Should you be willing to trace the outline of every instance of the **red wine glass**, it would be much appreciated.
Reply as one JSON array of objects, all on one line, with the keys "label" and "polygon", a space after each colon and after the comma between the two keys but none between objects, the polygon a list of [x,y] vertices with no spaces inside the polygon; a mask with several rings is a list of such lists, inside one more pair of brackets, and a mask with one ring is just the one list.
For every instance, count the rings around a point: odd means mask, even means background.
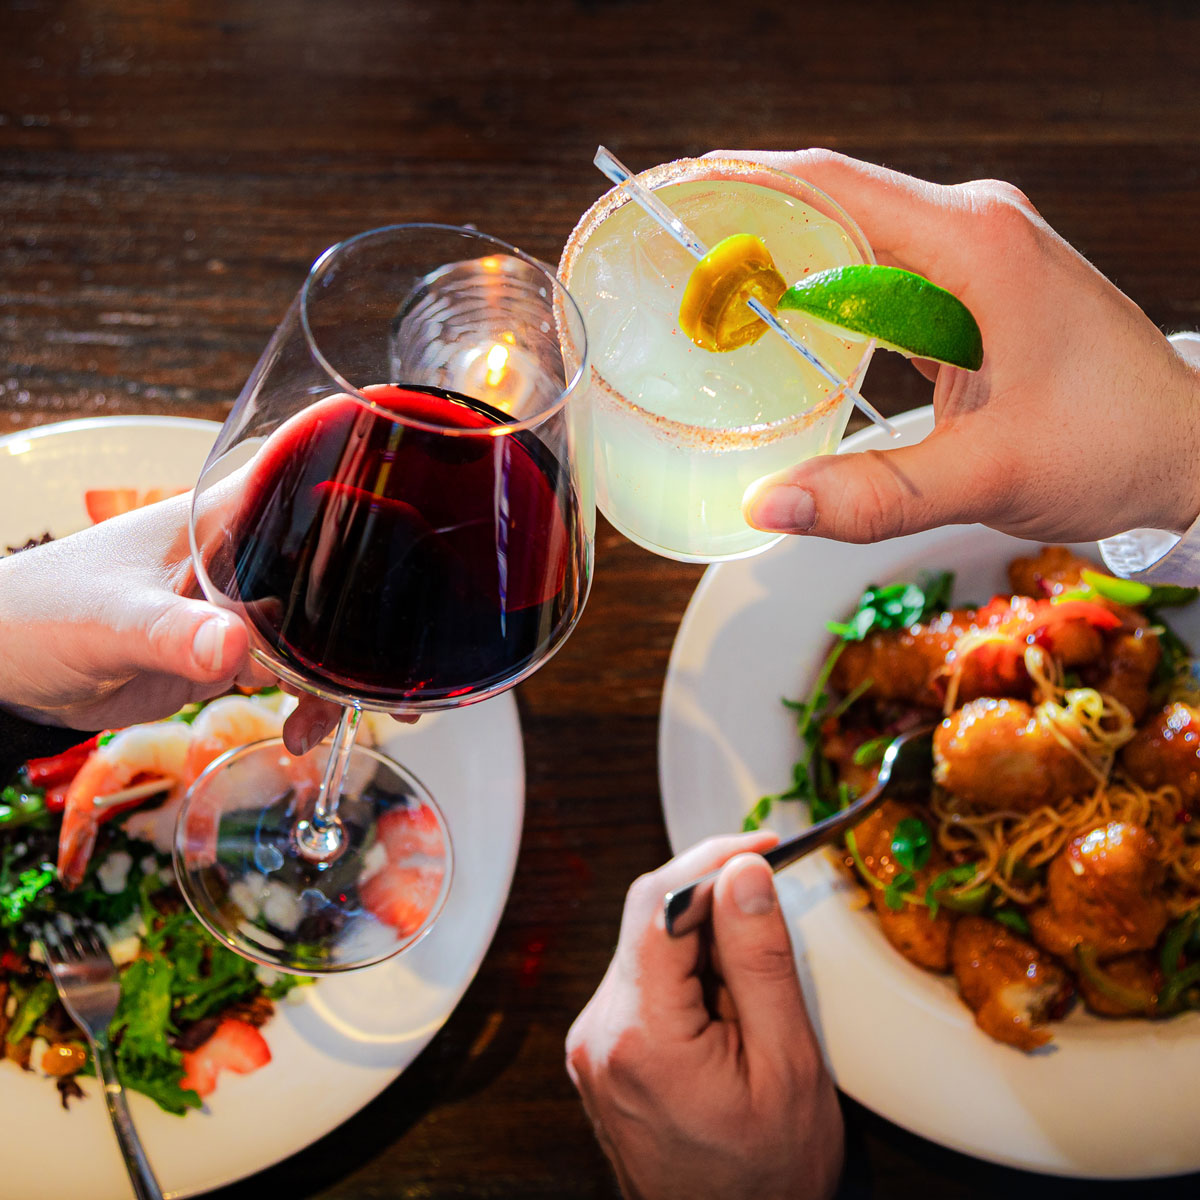
[{"label": "red wine glass", "polygon": [[252,635],[252,653],[285,683],[344,706],[332,743],[295,760],[275,740],[234,752],[215,762],[192,786],[176,826],[175,863],[185,897],[203,923],[233,950],[275,968],[307,974],[346,970],[382,960],[413,943],[428,929],[450,886],[450,838],[432,796],[401,766],[357,742],[364,709],[414,715],[482,701],[518,683],[556,651],[582,612],[591,578],[594,528],[590,417],[578,397],[587,362],[564,358],[559,344],[586,345],[581,315],[549,268],[513,247],[468,228],[411,223],[372,230],[333,247],[319,258],[229,414],[197,484],[191,522],[193,563],[205,596],[241,615]]}]

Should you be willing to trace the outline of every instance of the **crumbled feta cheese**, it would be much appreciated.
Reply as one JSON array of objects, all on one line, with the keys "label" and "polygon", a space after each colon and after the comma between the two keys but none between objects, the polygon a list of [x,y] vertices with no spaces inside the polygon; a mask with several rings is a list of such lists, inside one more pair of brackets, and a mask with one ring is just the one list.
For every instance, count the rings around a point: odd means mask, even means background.
[{"label": "crumbled feta cheese", "polygon": [[43,1068],[43,1061],[50,1044],[46,1039],[39,1036],[35,1038],[31,1046],[29,1062],[30,1068],[43,1076],[47,1074]]},{"label": "crumbled feta cheese", "polygon": [[267,883],[265,896],[262,907],[262,914],[272,926],[292,933],[298,926],[303,914],[300,900],[293,889],[284,884],[272,880]]},{"label": "crumbled feta cheese", "polygon": [[137,958],[141,944],[141,940],[136,934],[127,937],[112,941],[109,946],[110,955],[117,966],[123,966]]},{"label": "crumbled feta cheese", "polygon": [[139,863],[140,870],[144,876],[150,876],[159,870],[159,866],[158,859],[153,855],[146,855]]},{"label": "crumbled feta cheese", "polygon": [[29,946],[28,957],[31,961],[42,963],[45,962],[44,950],[40,942],[36,941],[32,941]]},{"label": "crumbled feta cheese", "polygon": [[254,973],[257,980],[263,987],[269,987],[276,983],[281,977],[281,972],[261,964],[256,965]]},{"label": "crumbled feta cheese", "polygon": [[117,894],[123,891],[127,884],[129,871],[133,862],[132,856],[127,851],[117,850],[112,853],[102,862],[97,870],[97,878],[102,890],[109,894]]},{"label": "crumbled feta cheese", "polygon": [[388,861],[386,848],[381,841],[375,841],[363,857],[363,863],[360,878],[364,880],[386,866]]},{"label": "crumbled feta cheese", "polygon": [[253,921],[261,911],[262,903],[264,877],[255,873],[249,873],[242,880],[237,880],[230,886],[229,895],[232,901],[248,920]]}]

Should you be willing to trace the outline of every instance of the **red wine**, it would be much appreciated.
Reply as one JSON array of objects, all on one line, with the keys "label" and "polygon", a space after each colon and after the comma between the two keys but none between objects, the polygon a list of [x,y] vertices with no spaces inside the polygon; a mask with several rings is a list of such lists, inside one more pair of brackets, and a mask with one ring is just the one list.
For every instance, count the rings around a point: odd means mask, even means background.
[{"label": "red wine", "polygon": [[567,473],[550,449],[531,431],[486,436],[510,420],[477,400],[436,389],[378,386],[365,389],[375,403],[406,419],[396,421],[343,394],[318,401],[279,427],[252,461],[238,511],[229,526],[224,551],[208,567],[213,583],[240,605],[280,662],[316,685],[378,703],[477,697],[513,680],[563,634],[583,602],[586,551],[576,499]]}]

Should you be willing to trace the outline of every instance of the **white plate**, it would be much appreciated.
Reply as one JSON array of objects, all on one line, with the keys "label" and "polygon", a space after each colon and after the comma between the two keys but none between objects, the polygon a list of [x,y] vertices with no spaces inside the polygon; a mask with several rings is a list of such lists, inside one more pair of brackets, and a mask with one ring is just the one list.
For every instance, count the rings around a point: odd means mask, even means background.
[{"label": "white plate", "polygon": [[[886,943],[872,914],[852,910],[833,866],[816,854],[780,874],[779,883],[808,1003],[839,1087],[889,1120],[947,1147],[999,1163],[1050,1173],[1095,1178],[1145,1177],[1200,1170],[1200,1013],[1162,1022],[1109,1022],[1078,1012],[1057,1026],[1053,1048],[1027,1056],[979,1033],[950,980],[913,967]],[[1005,564],[1030,544],[978,527],[959,526],[863,547],[812,539],[789,539],[759,557],[709,568],[689,605],[674,646],[663,697],[659,749],[663,805],[671,843],[676,852],[708,835],[735,830],[757,798],[786,788],[798,750],[793,717],[779,701],[804,695],[829,644],[825,620],[845,617],[867,584],[914,578],[921,570],[952,569],[957,573],[955,596],[980,602],[1006,588]],[[928,408],[897,421],[907,440],[918,441],[933,425]],[[801,826],[798,805],[782,805],[769,823],[785,836]],[[1200,645],[1200,614],[1183,609],[1174,621],[1189,644]],[[889,441],[872,429],[846,440],[845,449],[885,448]]]},{"label": "white plate", "polygon": [[[386,751],[410,768],[434,793],[450,824],[456,871],[445,909],[428,937],[401,957],[374,968],[329,979],[298,992],[299,1004],[282,1003],[265,1031],[273,1062],[250,1076],[223,1075],[205,1110],[173,1118],[139,1095],[131,1096],[133,1115],[163,1187],[179,1198],[231,1183],[300,1150],[358,1111],[403,1071],[445,1022],[478,969],[500,918],[515,867],[523,815],[524,769],[521,736],[515,701],[509,694],[475,706],[425,717],[414,728],[376,721]],[[91,487],[188,488],[196,480],[218,428],[212,423],[165,417],[131,417],[74,421],[0,438],[0,548],[49,531],[60,536],[88,524],[82,493]],[[58,1200],[65,1196],[126,1200],[130,1191],[103,1106],[91,1080],[83,1081],[88,1100],[63,1113],[53,1084],[0,1063],[0,1123],[7,1148],[0,1177],[0,1196],[12,1200]]]}]

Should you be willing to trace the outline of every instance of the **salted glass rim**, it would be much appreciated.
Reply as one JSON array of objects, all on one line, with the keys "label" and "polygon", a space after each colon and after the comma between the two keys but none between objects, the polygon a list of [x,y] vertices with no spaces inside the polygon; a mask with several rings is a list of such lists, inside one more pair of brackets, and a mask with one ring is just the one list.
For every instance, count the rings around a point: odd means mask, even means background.
[{"label": "salted glass rim", "polygon": [[[697,182],[709,171],[715,180],[738,180],[754,183],[753,175],[779,179],[786,185],[775,190],[794,193],[806,191],[832,210],[832,215],[847,232],[866,263],[876,264],[875,251],[856,220],[832,196],[802,176],[733,154],[700,158],[684,157],[654,166],[636,174],[636,180],[651,191],[673,183]],[[659,415],[633,401],[595,365],[589,366],[593,383],[617,404],[669,436],[701,440],[704,445],[772,441],[831,416],[846,399],[846,387],[836,388],[804,409],[770,421],[716,428]],[[588,243],[610,217],[634,200],[628,189],[616,184],[598,197],[579,219],[565,243],[559,262],[559,271],[564,274],[574,269]],[[878,345],[876,338],[866,339],[862,355],[844,381],[851,387],[858,387]],[[581,366],[587,362],[591,352],[585,340],[580,360]]]},{"label": "salted glass rim", "polygon": [[[586,322],[576,301],[550,265],[504,240],[470,227],[437,222],[402,222],[370,229],[333,244],[320,254],[309,269],[299,294],[300,324],[307,347],[314,360],[333,382],[358,402],[390,420],[409,427],[454,437],[503,436],[538,427],[562,409],[579,388],[590,367]],[[551,309],[556,323],[561,317],[569,324],[577,324],[583,351],[577,363],[568,363],[564,354],[564,370],[574,364],[574,368],[553,399],[527,417],[509,420],[500,425],[475,428],[419,419],[377,402],[343,376],[322,351],[309,321],[309,299],[312,288],[337,256],[367,239],[417,231],[453,234],[487,244],[497,253],[509,254],[525,263],[546,278],[551,290]],[[570,333],[572,345],[577,335]]]}]

